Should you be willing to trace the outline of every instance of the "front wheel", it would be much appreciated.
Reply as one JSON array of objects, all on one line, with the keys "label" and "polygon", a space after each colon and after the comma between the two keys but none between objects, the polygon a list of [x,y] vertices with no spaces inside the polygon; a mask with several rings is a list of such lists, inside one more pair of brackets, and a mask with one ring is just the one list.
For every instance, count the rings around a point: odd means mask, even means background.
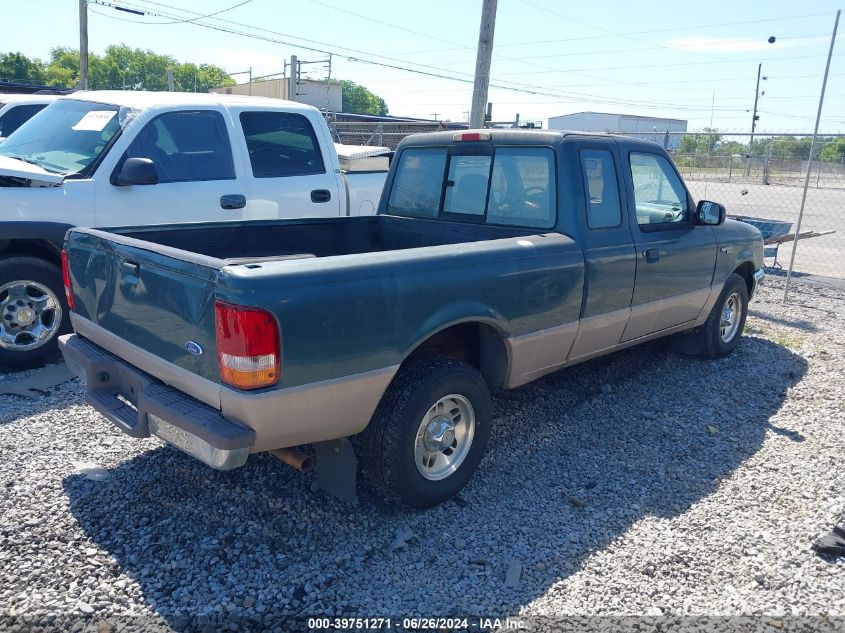
[{"label": "front wheel", "polygon": [[747,316],[749,299],[748,290],[745,280],[739,275],[734,273],[729,276],[703,328],[703,355],[712,358],[718,358],[729,354],[738,344],[742,334]]},{"label": "front wheel", "polygon": [[69,312],[66,304],[60,268],[51,263],[38,258],[23,256],[7,256],[0,259],[0,369],[16,371],[40,366],[58,357],[58,335],[70,330]]},{"label": "front wheel", "polygon": [[490,434],[491,418],[491,403],[488,387],[478,371],[466,363],[446,358],[414,361],[402,367],[385,394],[364,434],[362,459],[365,475],[377,493],[390,500],[397,500],[414,507],[430,507],[451,498],[463,488],[472,476],[482,457]]}]

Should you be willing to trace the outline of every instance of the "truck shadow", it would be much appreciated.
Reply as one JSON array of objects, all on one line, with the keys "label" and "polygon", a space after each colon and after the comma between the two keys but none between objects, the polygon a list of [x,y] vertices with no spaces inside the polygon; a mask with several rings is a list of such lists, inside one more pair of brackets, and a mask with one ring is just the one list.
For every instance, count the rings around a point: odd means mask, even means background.
[{"label": "truck shadow", "polygon": [[[762,338],[746,337],[733,356],[713,362],[675,356],[660,343],[638,347],[546,377],[517,391],[495,393],[495,424],[486,458],[461,498],[424,512],[390,509],[364,491],[355,507],[307,490],[310,480],[266,455],[253,456],[242,470],[218,473],[170,448],[159,448],[121,464],[106,481],[91,481],[75,474],[63,483],[73,515],[89,537],[113,556],[141,593],[140,598],[177,630],[196,629],[223,620],[268,626],[289,615],[508,615],[545,593],[551,585],[577,571],[588,556],[603,549],[646,516],[674,517],[708,495],[766,441],[802,441],[801,433],[769,423],[788,391],[807,371],[806,361],[788,350]],[[514,559],[523,569],[519,588],[506,587],[504,573]],[[396,543],[397,530],[414,533]]]}]

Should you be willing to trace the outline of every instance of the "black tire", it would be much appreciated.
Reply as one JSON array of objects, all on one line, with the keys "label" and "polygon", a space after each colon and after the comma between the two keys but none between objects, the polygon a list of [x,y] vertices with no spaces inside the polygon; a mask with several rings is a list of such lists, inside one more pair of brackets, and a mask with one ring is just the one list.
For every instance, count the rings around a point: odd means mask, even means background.
[{"label": "black tire", "polygon": [[[59,329],[43,344],[30,350],[20,350],[10,349],[0,345],[0,371],[18,371],[42,366],[59,358],[58,343],[58,336],[71,330],[68,304],[67,305],[60,267],[45,260],[34,257],[9,255],[0,258],[0,288],[15,281],[34,281],[48,288],[58,301],[62,311]],[[3,301],[5,293],[0,296],[0,305]]]},{"label": "black tire", "polygon": [[[749,299],[747,286],[744,278],[734,272],[727,279],[722,291],[713,308],[702,330],[703,337],[701,354],[706,357],[715,359],[722,357],[732,352],[738,345],[743,332],[748,310]],[[738,326],[732,337],[726,341],[721,337],[721,328],[722,316],[726,304],[732,296],[738,298],[741,309]]]},{"label": "black tire", "polygon": [[[490,433],[491,423],[491,401],[488,387],[480,373],[470,365],[453,359],[440,358],[412,361],[401,368],[383,397],[362,439],[362,466],[365,477],[377,494],[389,501],[396,501],[418,508],[432,507],[456,495],[469,481],[483,456]],[[422,475],[416,464],[414,449],[417,433],[424,417],[438,400],[452,394],[460,395],[470,403],[475,417],[474,435],[465,458],[453,473],[440,480],[430,480]]]}]

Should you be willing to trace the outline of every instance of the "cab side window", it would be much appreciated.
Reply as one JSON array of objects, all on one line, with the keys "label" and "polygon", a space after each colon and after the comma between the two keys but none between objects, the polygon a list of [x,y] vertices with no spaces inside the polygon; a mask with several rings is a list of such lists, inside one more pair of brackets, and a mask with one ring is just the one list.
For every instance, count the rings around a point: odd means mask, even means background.
[{"label": "cab side window", "polygon": [[300,114],[276,112],[241,112],[240,120],[248,150],[254,178],[266,178],[309,175],[325,173],[324,164],[316,135],[308,119]]},{"label": "cab side window", "polygon": [[622,220],[617,177],[612,154],[606,150],[584,149],[580,154],[587,209],[587,219],[588,227],[592,229],[599,229],[616,227],[620,226]]},{"label": "cab side window", "polygon": [[685,222],[689,217],[686,191],[675,171],[667,159],[660,155],[641,153],[630,153],[630,164],[634,193],[637,221],[639,225],[669,224]]},{"label": "cab side window", "polygon": [[148,158],[156,165],[160,183],[195,181],[226,180],[235,178],[230,141],[221,115],[213,111],[183,111],[162,114],[146,124],[129,146],[121,162],[127,158]]}]

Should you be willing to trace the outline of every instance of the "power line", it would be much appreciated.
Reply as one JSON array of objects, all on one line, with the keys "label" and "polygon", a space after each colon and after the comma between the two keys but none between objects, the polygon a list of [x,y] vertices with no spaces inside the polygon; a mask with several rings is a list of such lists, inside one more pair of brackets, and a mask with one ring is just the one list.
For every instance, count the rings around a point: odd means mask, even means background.
[{"label": "power line", "polygon": [[[199,17],[190,24],[219,31],[270,42],[294,46],[320,53],[342,55],[337,49],[344,50],[403,63],[409,63],[393,58],[346,47],[326,48],[318,48],[276,38],[240,31],[230,28],[199,21]],[[501,82],[491,83],[491,87],[534,95],[556,97],[573,97],[590,99],[597,103],[604,103],[614,105],[638,105],[633,100],[609,99],[600,95],[592,95],[584,93],[575,93],[563,94],[559,92],[548,92],[543,87],[506,80],[507,86]],[[421,75],[465,83],[473,83],[470,74],[425,64],[413,64],[413,65],[442,72],[452,72],[465,78],[380,62],[365,58],[347,57],[348,61],[372,65]],[[280,35],[322,45],[326,44],[315,40],[311,40],[235,22],[229,22],[246,28]],[[143,5],[124,3],[124,6],[139,7],[150,15],[173,19],[181,16],[147,11]],[[150,0],[144,0],[146,3],[171,9],[181,10],[172,6]],[[114,8],[112,3],[101,0],[89,0],[91,3]],[[135,21],[139,24],[152,24],[148,22]],[[191,11],[184,11],[196,15],[201,15]]]},{"label": "power line", "polygon": [[[807,14],[750,20],[673,27],[624,33],[617,35],[621,37],[636,35],[663,33],[676,31],[695,30],[740,25],[795,20],[826,15],[829,13],[813,13]],[[547,44],[554,44],[607,38],[614,37],[613,35],[592,35],[575,37],[544,40],[532,40],[497,44],[498,48],[506,47],[527,46]],[[457,49],[434,49],[432,50],[410,51],[406,53],[396,53],[399,54],[425,54],[435,52],[446,52]]]},{"label": "power line", "polygon": [[253,1],[254,0],[244,0],[229,7],[198,17],[181,20],[177,20],[170,22],[159,23],[162,24],[171,24],[190,23],[200,19],[210,18],[217,15],[230,11],[245,5]]},{"label": "power line", "polygon": [[[580,68],[572,69],[555,69],[551,71],[515,72],[501,73],[501,75],[513,75],[561,73],[572,73],[582,71],[611,70],[639,69],[644,68],[661,68],[695,66],[704,65],[727,64],[754,62],[760,61],[758,58],[745,58],[747,59],[712,61],[687,62],[664,64],[654,64],[644,65],[640,64],[625,66],[601,67]],[[768,59],[767,61],[794,61],[792,60],[826,57],[826,55],[806,55],[802,56],[780,57]],[[845,53],[833,54],[837,56],[845,55]]]},{"label": "power line", "polygon": [[[395,61],[417,67],[413,68],[403,65],[390,64],[365,58],[349,57],[347,61],[361,63],[434,78],[471,84],[470,74],[430,65],[410,62],[346,47],[331,47],[322,42],[230,21],[225,22],[254,30],[328,47],[319,48],[272,37],[242,31],[202,21],[202,14],[184,10],[151,0],[142,0],[149,4],[175,10],[197,16],[188,23],[218,31],[280,44],[295,46],[308,50],[328,54],[345,55],[337,50],[350,51],[368,56]],[[624,106],[653,107],[655,102],[629,99],[617,99],[593,94],[568,91],[552,91],[547,87],[510,81],[497,80],[490,87],[537,96],[546,96],[556,98],[569,98],[589,100],[595,103]],[[140,5],[143,10],[149,14],[170,19],[178,18],[186,22],[183,15],[177,15],[147,11],[145,6]],[[682,108],[687,106],[666,101],[657,107]],[[108,6],[115,6],[103,0],[89,0],[93,3]],[[685,64],[671,64],[667,66],[680,66],[711,62],[690,62]],[[551,72],[577,72],[577,70],[551,69]],[[429,68],[440,72],[426,71],[419,68]],[[133,21],[140,24],[152,24],[148,22]],[[638,65],[634,68],[641,68],[645,66]],[[140,6],[136,3],[128,6]],[[748,60],[736,60],[734,63]]]}]

